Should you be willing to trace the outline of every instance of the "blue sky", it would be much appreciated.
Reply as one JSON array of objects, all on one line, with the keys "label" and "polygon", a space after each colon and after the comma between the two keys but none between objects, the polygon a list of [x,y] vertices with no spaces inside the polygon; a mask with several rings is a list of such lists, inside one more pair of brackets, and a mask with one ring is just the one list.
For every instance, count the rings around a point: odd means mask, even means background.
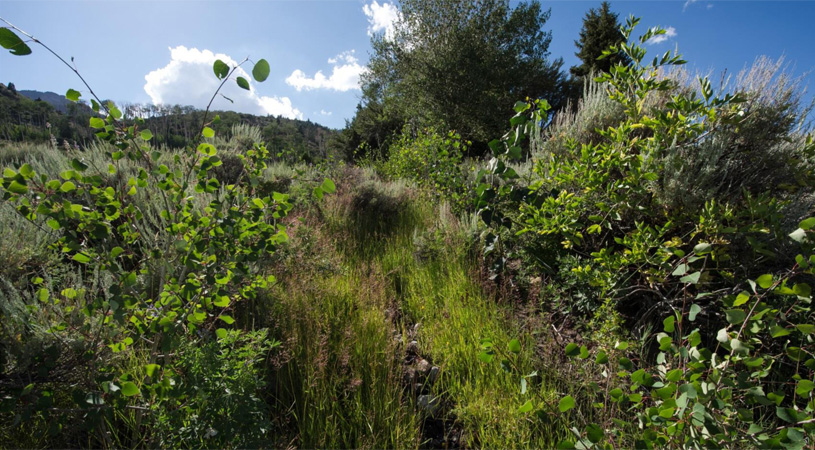
[{"label": "blue sky", "polygon": [[[0,16],[38,38],[66,58],[73,56],[77,67],[102,98],[135,103],[162,102],[205,106],[217,81],[211,71],[211,62],[216,57],[237,63],[245,58],[269,60],[272,69],[268,80],[261,84],[253,83],[251,94],[232,87],[225,93],[235,101],[234,105],[219,98],[214,107],[308,119],[338,129],[354,114],[360,96],[357,81],[369,58],[371,32],[384,33],[397,8],[386,0],[292,0],[284,1],[168,0],[162,1],[88,0],[82,1],[0,0]],[[774,59],[784,56],[791,70],[815,90],[815,35],[812,31],[815,1],[651,1],[611,1],[612,8],[623,19],[631,13],[642,18],[640,30],[657,25],[671,29],[668,39],[648,46],[657,53],[678,47],[692,69],[714,74],[716,79],[723,69],[735,74],[762,54]],[[84,99],[89,97],[74,74],[43,49],[32,44],[33,54],[22,58],[0,53],[0,82],[14,82],[17,88],[65,93],[69,87],[82,91]],[[542,1],[552,14],[544,29],[552,32],[551,57],[564,57],[566,68],[577,63],[574,44],[586,12],[601,1]]]}]

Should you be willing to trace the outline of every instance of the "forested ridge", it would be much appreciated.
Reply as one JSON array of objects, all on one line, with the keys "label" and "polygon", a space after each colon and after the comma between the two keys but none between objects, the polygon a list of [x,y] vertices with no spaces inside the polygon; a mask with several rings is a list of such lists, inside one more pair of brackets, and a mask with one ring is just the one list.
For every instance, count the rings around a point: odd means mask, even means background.
[{"label": "forested ridge", "polygon": [[[815,315],[812,308],[815,259],[815,138],[803,80],[790,74],[784,61],[758,57],[752,66],[717,83],[688,71],[680,49],[654,55],[648,44],[667,30],[620,17],[606,1],[586,13],[575,48],[581,64],[570,68],[549,52],[548,11],[537,1],[403,0],[393,32],[375,34],[356,115],[339,131],[302,121],[176,106],[124,105],[97,98],[89,86],[66,92],[66,113],[0,84],[0,163],[4,168],[0,196],[0,440],[22,448],[676,448],[810,448],[815,438]],[[270,77],[270,61],[250,59],[238,64],[214,61],[211,77],[245,89]],[[4,20],[0,46],[23,57],[45,45]]]},{"label": "forested ridge", "polygon": [[[71,102],[61,96],[64,102],[51,104],[53,93],[40,93],[36,91],[17,91],[12,82],[7,86],[0,83],[0,138],[6,142],[22,142],[38,144],[54,141],[57,146],[84,147],[93,143],[95,138],[93,131],[87,125],[93,111],[87,103]],[[265,142],[278,153],[283,152],[294,158],[309,160],[322,159],[328,155],[329,143],[337,132],[315,123],[282,117],[263,116],[227,111],[214,111],[221,121],[213,124],[213,129],[229,138],[233,125],[244,124],[260,129]],[[154,131],[155,144],[175,148],[181,148],[188,144],[199,131],[204,112],[191,106],[171,105],[160,105],[120,104],[124,120],[132,123],[137,117],[145,120],[145,126]]]}]

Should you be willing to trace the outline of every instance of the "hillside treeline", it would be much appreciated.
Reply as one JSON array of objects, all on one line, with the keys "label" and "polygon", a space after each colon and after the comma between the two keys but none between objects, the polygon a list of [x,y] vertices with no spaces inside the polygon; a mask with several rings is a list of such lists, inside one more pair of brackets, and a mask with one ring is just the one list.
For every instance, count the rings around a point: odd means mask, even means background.
[{"label": "hillside treeline", "polygon": [[[31,99],[17,92],[13,83],[6,86],[0,82],[0,140],[8,142],[51,143],[61,148],[68,146],[82,148],[94,142],[95,134],[88,124],[93,112],[87,104],[67,102],[66,112],[59,111],[47,101]],[[215,111],[210,113],[211,117],[218,116],[219,120],[210,126],[221,135],[230,138],[233,125],[244,124],[260,129],[264,140],[275,153],[282,153],[297,160],[316,161],[326,158],[329,154],[329,143],[337,132],[315,123],[281,117],[265,117],[229,111]],[[191,106],[169,105],[120,104],[124,120],[131,124],[137,116],[145,120],[145,126],[153,130],[155,144],[172,149],[182,148],[194,141],[201,128],[204,112]]]}]

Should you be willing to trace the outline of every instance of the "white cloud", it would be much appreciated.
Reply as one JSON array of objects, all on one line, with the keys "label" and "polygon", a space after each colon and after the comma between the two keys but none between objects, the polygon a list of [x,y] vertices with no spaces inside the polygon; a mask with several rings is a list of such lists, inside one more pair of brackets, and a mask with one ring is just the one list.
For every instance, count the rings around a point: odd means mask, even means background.
[{"label": "white cloud", "polygon": [[700,0],[686,0],[683,7],[683,12],[691,5]]},{"label": "white cloud", "polygon": [[[204,109],[221,82],[214,74],[212,67],[215,60],[220,59],[232,68],[238,63],[226,54],[215,54],[208,49],[201,50],[178,46],[170,49],[171,59],[166,66],[152,71],[145,76],[146,83],[144,89],[154,104],[173,104],[190,105]],[[219,96],[212,104],[214,109],[226,109],[253,114],[281,116],[289,118],[303,118],[302,112],[294,108],[289,97],[276,97],[260,96],[254,88],[251,76],[241,67],[233,73],[233,77],[241,76],[250,81],[250,91],[239,88],[234,81],[228,81],[220,91],[225,96],[232,99],[234,104]]]},{"label": "white cloud", "polygon": [[334,113],[330,111],[320,110],[320,115],[326,116],[330,116]]},{"label": "white cloud", "polygon": [[332,58],[328,58],[328,63],[333,65],[331,76],[327,77],[321,71],[317,71],[313,77],[309,77],[302,71],[298,69],[293,71],[291,75],[286,79],[286,83],[294,87],[298,90],[327,89],[345,92],[351,90],[359,89],[359,78],[367,69],[363,66],[359,64],[358,60],[354,55],[354,50],[350,50],[342,53]]},{"label": "white cloud", "polygon": [[393,3],[387,3],[383,2],[381,5],[375,0],[369,5],[363,5],[363,11],[368,19],[369,24],[368,29],[368,34],[372,35],[379,32],[384,31],[386,40],[392,40],[394,35],[395,25],[401,15],[398,9]]},{"label": "white cloud", "polygon": [[666,27],[665,30],[665,34],[658,35],[653,37],[646,42],[646,44],[658,44],[668,40],[669,39],[677,36],[677,33],[674,27]]}]

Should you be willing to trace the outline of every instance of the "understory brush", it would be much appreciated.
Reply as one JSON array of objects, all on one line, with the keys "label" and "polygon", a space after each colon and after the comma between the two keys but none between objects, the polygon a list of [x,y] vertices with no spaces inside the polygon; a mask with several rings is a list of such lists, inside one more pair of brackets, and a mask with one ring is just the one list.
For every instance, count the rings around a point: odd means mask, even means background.
[{"label": "understory brush", "polygon": [[[607,313],[612,305],[628,332],[615,342],[579,340],[566,345],[565,352],[586,375],[585,392],[577,400],[569,394],[555,403],[531,399],[529,413],[572,412],[582,400],[592,406],[594,417],[579,414],[571,437],[560,446],[587,448],[598,446],[662,448],[763,446],[801,447],[813,433],[815,357],[810,350],[815,321],[811,306],[811,233],[815,220],[806,218],[813,205],[796,210],[789,207],[813,196],[812,161],[815,145],[805,120],[810,110],[801,103],[803,90],[774,64],[761,60],[728,91],[717,96],[707,78],[698,78],[698,86],[683,85],[664,68],[685,63],[678,54],[669,52],[647,64],[643,43],[665,30],[651,29],[637,40],[629,37],[638,20],[631,18],[623,31],[628,41],[606,52],[621,52],[633,62],[600,75],[601,90],[590,86],[576,114],[555,121],[550,131],[542,133],[537,128],[548,121],[548,104],[541,99],[517,103],[512,132],[491,146],[495,154],[478,189],[480,216],[494,229],[486,249],[504,259],[531,239],[545,260],[535,261],[554,287],[540,292],[561,300],[561,315],[592,319],[598,306]],[[528,136],[542,136],[533,145],[532,171],[522,177],[510,166],[521,158],[520,146]],[[622,322],[600,320],[589,322],[613,332]],[[599,105],[598,111],[583,111],[586,105]],[[639,346],[629,342],[639,335]]]}]

